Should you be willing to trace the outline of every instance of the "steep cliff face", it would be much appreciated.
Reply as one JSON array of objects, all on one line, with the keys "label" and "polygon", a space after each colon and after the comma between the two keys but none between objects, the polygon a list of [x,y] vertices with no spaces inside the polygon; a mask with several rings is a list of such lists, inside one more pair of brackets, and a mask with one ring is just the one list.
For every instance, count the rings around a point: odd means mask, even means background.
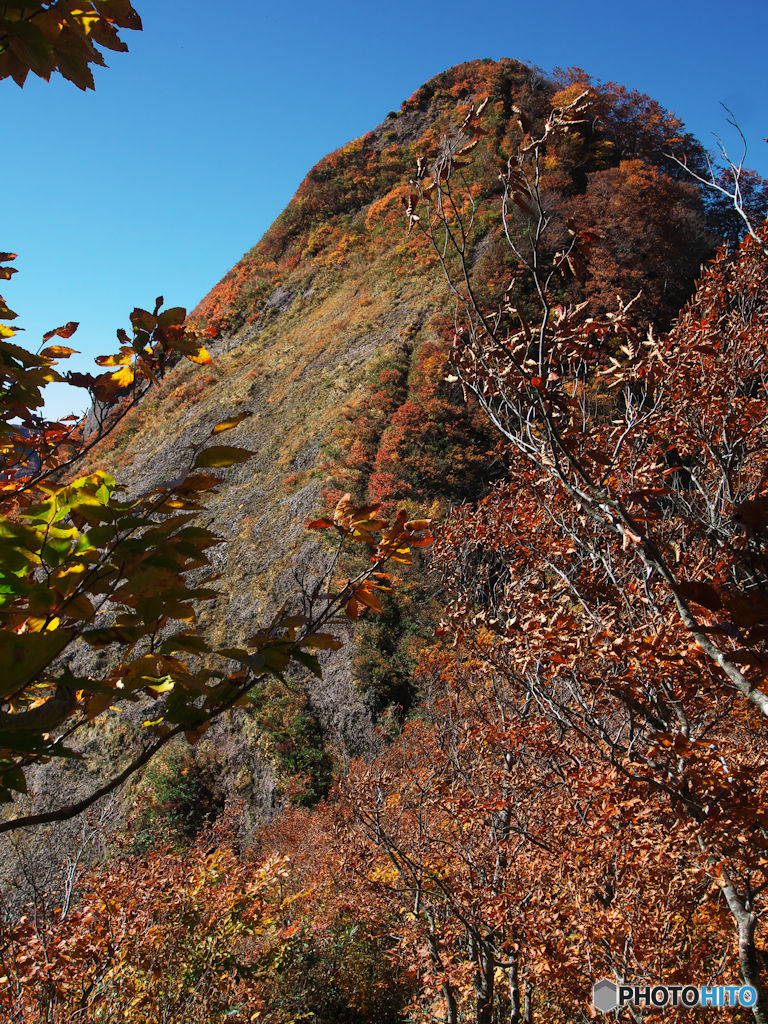
[{"label": "steep cliff face", "polygon": [[[179,367],[127,418],[92,462],[112,467],[132,492],[142,491],[176,475],[185,463],[185,450],[222,418],[248,410],[254,415],[237,429],[232,441],[256,452],[255,458],[227,473],[224,485],[208,507],[222,542],[211,557],[222,578],[220,600],[201,610],[201,618],[216,645],[232,646],[247,636],[284,600],[299,600],[302,584],[309,585],[329,555],[304,528],[305,519],[317,511],[327,470],[322,472],[323,452],[343,408],[363,390],[371,361],[402,344],[402,335],[413,322],[426,322],[435,310],[438,290],[434,282],[395,279],[384,259],[368,262],[363,254],[349,254],[343,262],[305,274],[291,273],[266,296],[256,319],[227,332],[212,348],[214,363],[210,369]],[[332,744],[358,752],[373,749],[371,706],[352,687],[349,647],[327,661],[323,680],[312,683],[311,702]]]},{"label": "steep cliff face", "polygon": [[[186,463],[187,450],[219,420],[246,411],[251,413],[232,441],[257,453],[250,461],[229,470],[206,515],[223,540],[211,555],[220,577],[220,598],[200,610],[200,620],[214,646],[236,646],[285,601],[298,607],[327,563],[329,552],[303,525],[324,501],[345,490],[384,502],[404,501],[411,512],[439,512],[452,502],[474,499],[505,468],[492,452],[496,441],[445,377],[444,344],[452,329],[452,305],[435,250],[422,232],[405,233],[404,200],[418,157],[434,158],[443,133],[458,125],[471,104],[488,97],[487,135],[464,174],[478,211],[471,240],[470,270],[488,295],[502,294],[513,268],[499,222],[500,171],[519,142],[521,109],[534,126],[551,108],[587,87],[581,71],[553,83],[516,60],[463,64],[431,80],[374,130],[320,161],[264,237],[197,306],[190,319],[217,330],[211,367],[176,366],[92,453],[88,468],[108,468],[135,494],[175,476]],[[611,86],[594,88],[594,112],[572,139],[551,149],[544,171],[561,232],[571,216],[593,229],[604,223],[612,233],[581,279],[562,282],[562,299],[601,302],[607,289],[628,298],[643,285],[670,316],[686,298],[701,260],[711,248],[701,198],[665,161],[663,150],[673,139],[695,161],[702,151],[673,117],[645,98]],[[305,772],[308,761],[285,756],[285,724],[274,726],[275,716],[303,722],[305,711],[320,724],[317,758],[369,754],[377,749],[376,717],[387,701],[386,688],[366,684],[376,675],[355,659],[351,624],[344,649],[324,659],[323,678],[293,681],[307,708],[281,694],[245,729],[242,713],[213,728],[198,749],[219,751],[225,776],[252,780],[228,788],[261,819],[280,803],[278,777]],[[642,271],[626,257],[629,230],[645,232]],[[58,783],[40,776],[40,800]],[[260,721],[268,737],[253,753]],[[388,658],[380,636],[377,657]],[[651,200],[662,190],[664,209]],[[621,201],[608,210],[607,195]]]},{"label": "steep cliff face", "polygon": [[[283,601],[301,602],[301,586],[309,586],[329,555],[304,528],[306,518],[317,511],[331,470],[327,449],[344,409],[354,408],[368,388],[371,365],[417,340],[440,340],[430,322],[442,308],[444,288],[429,259],[411,267],[406,250],[401,202],[415,159],[414,145],[456,111],[456,100],[433,102],[418,98],[366,137],[325,158],[309,173],[293,201],[261,241],[200,304],[191,317],[219,327],[220,336],[210,348],[215,361],[209,369],[180,364],[93,454],[91,464],[111,467],[132,492],[142,491],[175,475],[184,464],[185,449],[221,418],[248,410],[253,416],[239,427],[232,441],[256,451],[254,459],[227,472],[225,484],[210,504],[211,517],[224,542],[212,555],[221,578],[221,599],[201,610],[201,619],[216,645],[235,645]],[[375,699],[354,687],[350,645],[325,660],[323,680],[311,680],[308,699],[326,737],[334,749],[351,753],[371,752],[375,747]]]}]

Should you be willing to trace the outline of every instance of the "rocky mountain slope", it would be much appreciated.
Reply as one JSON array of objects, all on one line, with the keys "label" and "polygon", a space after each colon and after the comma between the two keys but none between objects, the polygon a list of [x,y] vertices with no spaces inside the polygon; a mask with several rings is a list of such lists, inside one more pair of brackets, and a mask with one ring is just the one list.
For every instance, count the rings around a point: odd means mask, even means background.
[{"label": "rocky mountain slope", "polygon": [[[513,268],[501,237],[499,176],[525,128],[532,131],[553,105],[567,102],[591,85],[582,71],[569,72],[554,83],[516,60],[463,64],[429,81],[377,128],[318,162],[262,240],[220,281],[191,314],[193,322],[217,330],[211,366],[177,365],[91,454],[87,468],[108,468],[135,494],[175,476],[185,463],[185,452],[220,419],[250,411],[232,441],[256,452],[250,461],[227,470],[224,483],[209,505],[209,518],[223,541],[212,553],[222,595],[199,613],[214,646],[236,645],[285,601],[299,607],[330,556],[304,520],[348,489],[358,498],[405,505],[411,515],[441,516],[451,504],[479,497],[505,470],[494,438],[454,385],[446,382],[446,341],[453,331],[451,300],[436,253],[423,231],[408,234],[404,205],[418,158],[434,159],[444,133],[456,128],[471,106],[487,98],[486,135],[463,173],[478,210],[470,243],[470,271],[487,295],[502,294]],[[714,247],[705,200],[665,154],[674,147],[698,167],[703,151],[674,117],[647,98],[610,84],[592,87],[590,115],[567,143],[553,144],[543,172],[557,215],[553,246],[574,218],[605,240],[579,276],[562,280],[561,300],[600,303],[617,292],[628,300],[641,286],[660,318],[671,318],[690,293],[698,268]],[[407,645],[417,643],[424,623],[412,608],[426,604],[423,567],[418,581],[405,581],[402,601],[412,594],[408,619],[394,596],[383,628],[364,621],[357,629],[357,656],[350,623],[345,648],[326,657],[322,679],[296,680],[293,692],[268,693],[247,727],[242,714],[212,730],[196,749],[205,758],[215,749],[225,794],[243,800],[253,821],[269,815],[290,776],[314,778],[310,793],[323,793],[333,762],[377,749],[376,721],[392,701],[404,703],[402,679],[408,671]],[[39,798],[59,783],[40,780]],[[399,659],[400,683],[391,683],[392,665]]]},{"label": "rocky mountain slope", "polygon": [[[653,100],[573,69],[550,78],[511,60],[464,64],[432,79],[375,130],[319,161],[273,226],[190,316],[212,338],[210,364],[176,363],[158,384],[91,411],[84,434],[104,412],[115,426],[90,451],[87,469],[110,469],[134,497],[177,478],[157,501],[179,528],[197,478],[185,476],[191,453],[217,423],[254,456],[213,446],[196,466],[229,465],[198,518],[222,537],[212,552],[220,593],[199,606],[199,623],[214,649],[243,644],[281,607],[309,611],[333,552],[325,533],[305,526],[340,498],[434,524],[433,564],[419,547],[412,566],[392,564],[392,592],[340,628],[342,649],[321,652],[323,678],[287,671],[276,642],[234,662],[278,670],[207,731],[191,731],[208,677],[190,665],[131,656],[114,674],[114,637],[169,645],[155,597],[167,575],[150,571],[141,590],[145,630],[130,635],[131,615],[96,633],[97,653],[73,650],[70,665],[105,713],[73,734],[83,755],[29,771],[35,808],[63,804],[120,772],[162,714],[197,744],[170,743],[119,794],[74,821],[21,831],[0,847],[5,929],[0,968],[19,982],[6,1004],[37,1009],[46,1020],[91,1012],[121,1019],[383,1021],[587,1021],[594,978],[678,979],[744,979],[739,1002],[768,1024],[760,965],[758,869],[765,861],[764,689],[768,611],[764,549],[765,224],[700,271],[720,241],[736,242],[744,226],[699,188],[671,154],[695,169],[707,166],[701,146]],[[106,533],[143,544],[166,526],[138,518],[130,501]],[[742,181],[754,225],[767,214],[768,184],[749,174]],[[159,697],[156,704],[132,704],[98,688],[105,675],[127,691]],[[353,577],[367,553],[333,562],[339,578]],[[163,547],[153,549],[151,568],[181,564]],[[198,585],[199,558],[171,578]],[[168,336],[154,334],[154,351],[161,374]],[[32,628],[14,651],[40,645]],[[202,650],[197,636],[176,651]],[[80,874],[102,848],[105,861]],[[190,614],[180,601],[166,615]]]}]

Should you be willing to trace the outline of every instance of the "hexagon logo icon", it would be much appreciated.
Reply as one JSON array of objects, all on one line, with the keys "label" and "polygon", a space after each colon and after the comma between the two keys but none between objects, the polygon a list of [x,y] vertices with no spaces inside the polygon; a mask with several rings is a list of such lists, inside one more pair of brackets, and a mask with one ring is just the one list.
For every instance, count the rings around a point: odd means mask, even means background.
[{"label": "hexagon logo icon", "polygon": [[606,1013],[616,1008],[618,1004],[618,992],[617,985],[608,979],[601,979],[593,984],[593,1004],[597,1010]]}]

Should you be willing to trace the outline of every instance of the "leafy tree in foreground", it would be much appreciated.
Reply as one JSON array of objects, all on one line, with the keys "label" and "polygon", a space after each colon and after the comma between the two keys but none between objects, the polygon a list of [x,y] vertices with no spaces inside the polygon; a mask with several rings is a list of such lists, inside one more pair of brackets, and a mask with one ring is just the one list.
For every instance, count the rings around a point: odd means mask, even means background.
[{"label": "leafy tree in foreground", "polygon": [[123,52],[129,49],[119,35],[119,29],[142,30],[141,20],[128,0],[50,0],[46,2],[0,3],[0,79],[11,77],[22,88],[30,71],[47,81],[55,70],[83,90],[95,88],[90,64],[106,66],[103,56],[97,47]]}]

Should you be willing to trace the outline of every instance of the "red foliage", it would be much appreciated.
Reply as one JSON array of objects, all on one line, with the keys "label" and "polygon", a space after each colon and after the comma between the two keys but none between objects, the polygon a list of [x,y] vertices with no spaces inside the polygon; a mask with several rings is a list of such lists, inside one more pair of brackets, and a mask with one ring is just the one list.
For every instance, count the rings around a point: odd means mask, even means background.
[{"label": "red foliage", "polygon": [[460,388],[444,380],[450,366],[443,342],[430,340],[421,342],[411,357],[409,346],[386,358],[395,364],[375,373],[359,405],[345,412],[345,421],[335,434],[335,450],[329,466],[334,474],[325,497],[331,498],[337,490],[348,488],[360,498],[383,503],[389,510],[398,500],[409,499],[421,505],[442,497],[453,501],[478,497],[487,486],[493,447],[485,421],[475,403],[466,404]]},{"label": "red foliage", "polygon": [[575,222],[596,231],[601,241],[591,249],[587,261],[588,276],[583,290],[594,312],[603,312],[614,303],[617,293],[626,303],[642,290],[638,311],[646,320],[668,324],[688,297],[690,285],[711,247],[703,211],[698,208],[697,190],[690,182],[675,180],[657,168],[638,159],[622,160],[620,166],[589,174],[585,194],[572,204]]},{"label": "red foliage", "polygon": [[417,350],[408,379],[408,397],[391,416],[389,424],[382,436],[368,484],[370,499],[377,501],[394,501],[405,498],[426,502],[439,496],[454,500],[478,497],[485,485],[483,479],[487,470],[491,444],[484,419],[476,405],[467,405],[459,388],[444,381],[449,367],[447,355],[442,346],[433,341],[425,341]]}]

